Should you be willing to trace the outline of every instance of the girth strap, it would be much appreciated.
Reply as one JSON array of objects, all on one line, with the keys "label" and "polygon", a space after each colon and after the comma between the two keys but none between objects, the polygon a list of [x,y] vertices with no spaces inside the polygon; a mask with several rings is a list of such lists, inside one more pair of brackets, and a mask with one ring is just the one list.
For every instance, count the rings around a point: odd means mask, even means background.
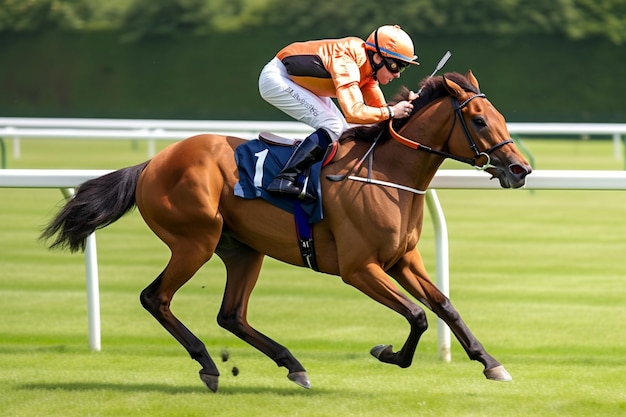
[{"label": "girth strap", "polygon": [[303,261],[309,268],[319,273],[319,271],[316,259],[312,229],[312,227],[308,220],[308,216],[303,209],[299,200],[294,202],[294,216],[299,247]]}]

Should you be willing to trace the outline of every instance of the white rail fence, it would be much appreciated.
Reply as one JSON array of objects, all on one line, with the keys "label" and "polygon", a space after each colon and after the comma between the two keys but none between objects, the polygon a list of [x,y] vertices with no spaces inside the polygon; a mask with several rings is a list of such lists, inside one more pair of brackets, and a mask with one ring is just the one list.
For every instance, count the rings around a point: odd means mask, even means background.
[{"label": "white rail fence", "polygon": [[[449,259],[447,226],[444,214],[435,189],[500,189],[499,182],[489,180],[490,176],[482,172],[467,170],[440,170],[434,178],[426,195],[426,200],[435,231],[436,257],[436,284],[444,294],[449,295]],[[626,190],[626,171],[561,171],[537,170],[527,177],[526,189],[542,190]],[[0,171],[0,188],[59,188],[67,198],[71,198],[74,187],[87,180],[111,172],[106,170],[50,170],[6,169]],[[89,345],[92,350],[101,351],[100,313],[97,255],[95,233],[87,238],[85,256],[87,302],[88,309]],[[451,361],[450,344],[450,331],[442,321],[438,319],[438,346],[440,358],[446,361]]]},{"label": "white rail fence", "polygon": [[262,131],[269,131],[276,134],[296,138],[304,138],[314,130],[303,123],[287,121],[283,122],[253,121],[199,121],[177,120],[139,119],[66,119],[44,118],[0,118],[0,138],[8,138],[13,140],[13,156],[16,160],[21,158],[20,138],[35,139],[77,139],[148,140],[148,157],[152,157],[155,153],[155,140],[180,140],[193,135],[203,133],[223,134],[245,138],[254,138]]},{"label": "white rail fence", "polygon": [[[288,137],[305,138],[313,129],[302,123],[291,121],[276,122],[260,121],[200,121],[144,119],[98,119],[80,118],[76,119],[52,118],[0,118],[0,138],[8,138],[13,140],[13,157],[18,160],[21,155],[20,138],[39,139],[61,138],[66,139],[107,139],[126,140],[131,139],[148,141],[148,158],[155,154],[155,140],[180,140],[197,133],[211,133],[226,134],[246,138],[253,138],[261,131],[268,131]],[[579,135],[583,137],[590,135],[610,136],[613,141],[615,159],[621,160],[623,156],[622,136],[626,136],[626,123],[507,123],[511,134],[524,135],[542,135],[546,136],[563,135]]]}]

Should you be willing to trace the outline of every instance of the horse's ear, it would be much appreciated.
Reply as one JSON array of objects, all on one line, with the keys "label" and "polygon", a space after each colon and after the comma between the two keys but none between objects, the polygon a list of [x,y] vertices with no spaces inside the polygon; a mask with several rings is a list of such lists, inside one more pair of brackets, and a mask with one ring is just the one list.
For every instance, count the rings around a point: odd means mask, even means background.
[{"label": "horse's ear", "polygon": [[444,85],[449,94],[455,97],[459,97],[463,95],[465,93],[463,89],[458,84],[453,81],[449,79],[444,75],[443,76]]},{"label": "horse's ear", "polygon": [[466,79],[479,91],[480,91],[479,84],[471,69],[467,71],[467,72],[465,75]]}]

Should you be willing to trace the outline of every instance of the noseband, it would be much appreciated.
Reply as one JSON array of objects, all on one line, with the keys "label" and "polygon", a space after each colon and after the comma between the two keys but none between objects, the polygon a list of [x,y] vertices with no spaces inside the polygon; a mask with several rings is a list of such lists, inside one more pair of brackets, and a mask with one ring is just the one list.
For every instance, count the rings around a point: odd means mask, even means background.
[{"label": "noseband", "polygon": [[[411,140],[397,133],[393,127],[393,123],[389,122],[389,130],[391,135],[394,139],[402,144],[411,148],[427,152],[462,162],[468,164],[481,171],[494,167],[491,163],[491,159],[490,154],[500,147],[513,142],[510,138],[499,143],[484,151],[480,151],[472,137],[462,114],[462,110],[468,103],[477,98],[486,98],[485,94],[479,93],[470,97],[460,104],[455,96],[451,98],[455,114],[454,119],[446,140],[446,144],[450,139],[457,120],[458,118],[470,148],[476,155],[472,158],[467,158],[451,154],[447,152],[436,150],[430,147]],[[486,160],[483,165],[478,165],[477,161],[482,158]]]}]

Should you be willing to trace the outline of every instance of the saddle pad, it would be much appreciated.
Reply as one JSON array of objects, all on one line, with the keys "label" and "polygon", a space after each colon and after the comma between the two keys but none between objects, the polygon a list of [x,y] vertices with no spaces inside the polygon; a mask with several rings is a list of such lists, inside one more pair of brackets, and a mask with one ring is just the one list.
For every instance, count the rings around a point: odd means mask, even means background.
[{"label": "saddle pad", "polygon": [[[293,214],[295,198],[286,198],[267,193],[266,188],[280,171],[292,154],[293,148],[288,146],[272,145],[259,140],[251,140],[235,148],[235,159],[238,169],[240,179],[235,185],[234,191],[236,196],[247,199],[261,198],[274,205]],[[317,162],[311,166],[307,188],[308,193],[317,196],[316,200],[307,200],[301,201],[302,208],[309,218],[309,223],[317,223],[323,219],[320,179],[322,162]],[[301,184],[304,180],[302,174],[298,179]]]}]

